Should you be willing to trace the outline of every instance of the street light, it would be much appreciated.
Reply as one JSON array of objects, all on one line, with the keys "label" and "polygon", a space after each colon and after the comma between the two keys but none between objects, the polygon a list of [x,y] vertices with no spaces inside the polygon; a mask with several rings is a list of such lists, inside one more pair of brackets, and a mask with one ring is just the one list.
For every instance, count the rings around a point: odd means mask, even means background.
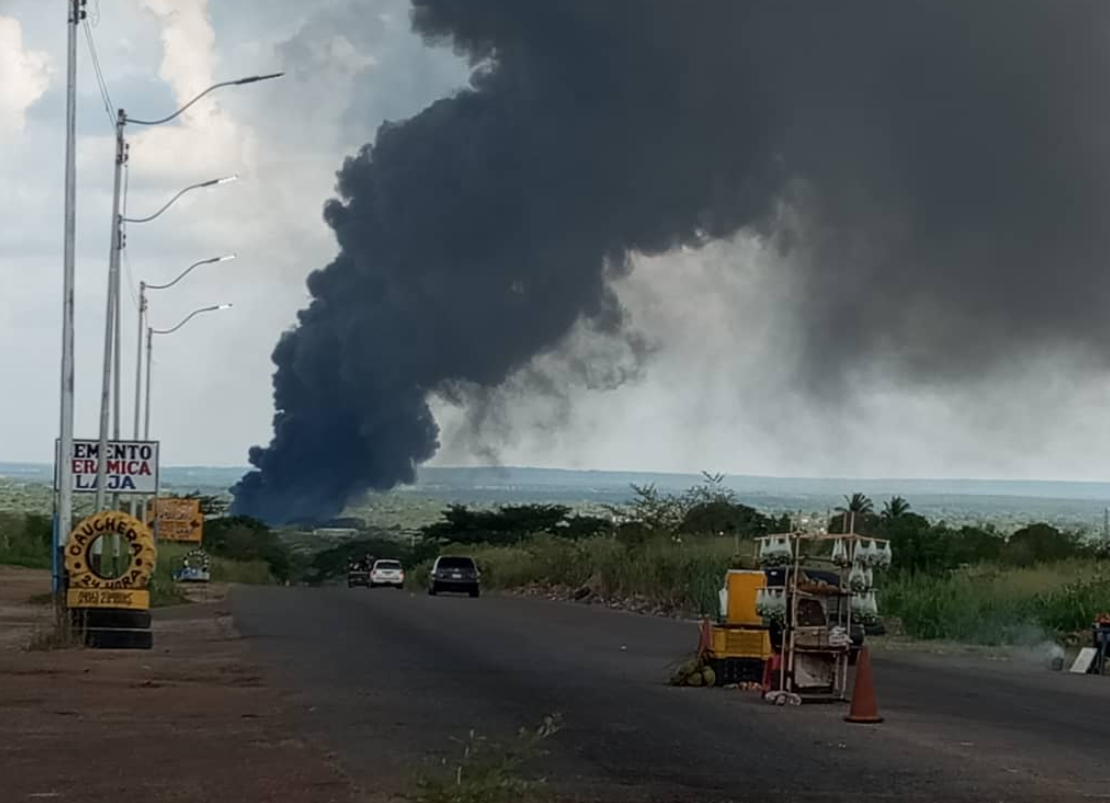
[{"label": "street light", "polygon": [[[278,73],[252,76],[214,84],[200,93],[171,115],[157,120],[143,120],[129,117],[123,108],[117,111],[115,161],[111,226],[111,243],[106,310],[104,356],[102,379],[98,461],[96,487],[96,510],[105,510],[106,494],[109,408],[112,398],[112,374],[116,377],[115,400],[115,438],[119,437],[119,412],[120,294],[120,252],[122,248],[122,227],[124,222],[120,210],[122,170],[128,159],[128,147],[123,133],[128,122],[138,125],[155,126],[170,122],[182,114],[210,92],[225,86],[240,86],[280,77],[285,73]],[[163,212],[180,196],[182,192],[154,215],[141,220],[152,220]],[[67,454],[63,445],[63,459],[72,460],[72,443]],[[227,181],[218,179],[199,186],[211,186]],[[116,360],[115,371],[112,364],[113,347]],[[60,514],[65,515],[72,511],[61,510]]]},{"label": "street light", "polygon": [[[113,349],[114,367],[110,369],[106,367],[104,381],[108,382],[110,371],[114,377],[114,429],[113,436],[117,441],[120,437],[121,371],[121,329],[119,295],[119,275],[118,266],[119,254],[124,244],[122,229],[124,223],[143,223],[155,220],[176,203],[181,197],[194,190],[214,187],[239,180],[237,175],[231,175],[189,185],[176,193],[157,211],[145,217],[131,218],[117,214],[116,232],[118,239],[118,248],[113,250],[116,289],[114,299],[109,299],[109,307],[113,310],[111,324],[112,332],[110,345]],[[143,322],[142,302],[140,302],[136,373],[137,379],[140,375]],[[106,449],[105,433],[107,425],[107,410],[102,396],[102,434],[101,441],[102,449]],[[101,497],[100,482],[106,475],[106,465],[103,473],[98,470],[97,500]],[[139,412],[136,408],[134,429],[137,437]],[[141,391],[136,385],[136,403]],[[118,497],[114,497],[113,507],[118,506]],[[127,160],[127,148],[124,144],[124,160]],[[106,339],[106,359],[108,355],[109,344]],[[110,261],[110,279],[112,265]]]},{"label": "street light", "polygon": [[143,337],[148,306],[146,294],[148,290],[166,290],[172,288],[186,277],[195,269],[203,265],[214,264],[234,260],[237,255],[233,253],[198,261],[192,264],[171,281],[164,284],[149,284],[144,281],[140,282],[138,318],[137,348],[133,434],[135,440],[139,440],[140,430],[141,397],[142,387],[142,359]]},{"label": "street light", "polygon": [[155,213],[146,217],[138,218],[120,217],[122,223],[143,223],[151,221],[157,218],[166,211],[184,195],[191,191],[206,188],[217,186],[237,181],[239,178],[237,174],[232,176],[224,177],[190,185],[181,190],[177,193]]},{"label": "street light", "polygon": [[174,326],[168,329],[160,330],[148,327],[147,332],[146,377],[146,393],[144,439],[149,440],[150,434],[151,385],[151,372],[153,339],[154,335],[169,335],[175,333],[196,317],[203,314],[215,312],[231,308],[233,304],[228,303],[196,309]]}]

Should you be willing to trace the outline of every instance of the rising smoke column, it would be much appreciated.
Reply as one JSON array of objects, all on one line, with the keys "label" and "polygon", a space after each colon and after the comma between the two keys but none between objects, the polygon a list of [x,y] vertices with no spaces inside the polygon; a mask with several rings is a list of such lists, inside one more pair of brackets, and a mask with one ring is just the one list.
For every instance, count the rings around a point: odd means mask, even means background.
[{"label": "rising smoke column", "polygon": [[307,281],[314,300],[274,350],[275,420],[272,444],[251,450],[252,471],[236,488],[236,510],[276,521],[334,514],[356,494],[408,481],[437,448],[437,429],[426,402],[428,394],[463,385],[494,389],[537,356],[557,347],[577,322],[617,336],[627,324],[609,282],[627,270],[629,252],[657,254],[747,230],[783,253],[800,286],[796,308],[803,345],[800,374],[825,378],[877,360],[915,381],[962,382],[1035,347],[1089,350],[1106,342],[1110,229],[1101,221],[1109,199],[1110,4],[1100,0],[1009,0],[1005,3],[784,0],[414,0],[413,26],[432,43],[453,45],[476,65],[471,87],[400,123],[389,124],[339,172],[338,195],[324,210],[340,246],[336,260]]}]

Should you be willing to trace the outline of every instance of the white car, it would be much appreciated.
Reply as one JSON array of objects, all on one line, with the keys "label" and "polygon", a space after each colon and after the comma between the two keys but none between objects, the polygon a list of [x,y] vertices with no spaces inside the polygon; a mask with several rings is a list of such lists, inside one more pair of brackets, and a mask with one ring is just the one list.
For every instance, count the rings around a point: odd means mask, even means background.
[{"label": "white car", "polygon": [[405,576],[403,568],[400,562],[395,560],[381,559],[375,561],[371,570],[369,583],[371,588],[382,586],[391,586],[399,589],[403,588]]}]

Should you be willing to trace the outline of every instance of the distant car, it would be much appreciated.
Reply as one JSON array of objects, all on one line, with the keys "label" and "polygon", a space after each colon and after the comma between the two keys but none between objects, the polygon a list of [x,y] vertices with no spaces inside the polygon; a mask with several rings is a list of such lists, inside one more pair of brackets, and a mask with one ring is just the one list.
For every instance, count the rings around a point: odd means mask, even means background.
[{"label": "distant car", "polygon": [[433,596],[442,592],[467,593],[472,597],[478,597],[480,593],[480,573],[474,560],[470,557],[458,556],[439,556],[433,564],[430,577],[429,594]]},{"label": "distant car", "polygon": [[356,586],[370,586],[370,573],[372,564],[370,559],[352,559],[348,561],[347,576],[347,584],[348,588]]},{"label": "distant car", "polygon": [[399,561],[384,559],[375,561],[370,572],[369,581],[370,587],[374,588],[383,586],[394,587],[399,589],[403,588],[405,576],[402,565]]}]

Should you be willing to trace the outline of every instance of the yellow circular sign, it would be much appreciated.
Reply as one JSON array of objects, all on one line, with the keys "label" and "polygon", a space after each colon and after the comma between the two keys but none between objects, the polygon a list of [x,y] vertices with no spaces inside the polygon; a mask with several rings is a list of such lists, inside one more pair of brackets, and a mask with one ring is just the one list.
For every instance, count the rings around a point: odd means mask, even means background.
[{"label": "yellow circular sign", "polygon": [[[135,518],[121,511],[107,510],[83,519],[71,533],[65,548],[64,564],[69,577],[69,587],[76,589],[141,589],[147,586],[154,570],[156,555],[156,550],[150,528]],[[95,572],[90,563],[90,548],[102,536],[113,534],[120,535],[130,555],[129,563],[121,576],[113,578],[104,578]]]}]

